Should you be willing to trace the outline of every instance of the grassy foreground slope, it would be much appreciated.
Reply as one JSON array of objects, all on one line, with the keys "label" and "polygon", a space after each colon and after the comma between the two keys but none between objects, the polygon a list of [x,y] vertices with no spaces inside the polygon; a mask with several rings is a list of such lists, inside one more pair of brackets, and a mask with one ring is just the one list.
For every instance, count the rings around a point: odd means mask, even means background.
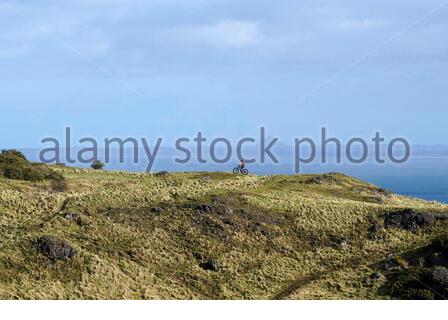
[{"label": "grassy foreground slope", "polygon": [[399,196],[341,174],[257,177],[253,176],[238,176],[222,173],[192,173],[159,175],[106,172],[54,167],[65,177],[69,187],[66,192],[53,192],[46,182],[23,182],[0,177],[0,298],[5,299],[303,299],[369,299],[392,298],[384,289],[385,281],[381,275],[372,277],[378,263],[391,254],[398,258],[402,253],[427,245],[448,230],[443,222],[429,228],[385,228],[385,215],[405,208],[445,216],[448,212],[448,206]]}]

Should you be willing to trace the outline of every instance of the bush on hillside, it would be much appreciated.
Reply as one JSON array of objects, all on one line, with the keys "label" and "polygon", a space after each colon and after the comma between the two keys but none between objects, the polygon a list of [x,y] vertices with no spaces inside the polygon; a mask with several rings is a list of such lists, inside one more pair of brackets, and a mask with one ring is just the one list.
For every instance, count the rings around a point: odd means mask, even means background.
[{"label": "bush on hillside", "polygon": [[19,180],[23,180],[24,178],[24,172],[23,167],[19,166],[9,165],[3,165],[3,163],[0,167],[0,174],[9,179]]},{"label": "bush on hillside", "polygon": [[51,169],[47,165],[29,162],[21,152],[16,150],[2,150],[0,156],[0,175],[1,175],[9,179],[30,181],[33,182],[48,180],[57,181],[63,181],[64,177],[59,173]]},{"label": "bush on hillside", "polygon": [[0,164],[18,164],[20,165],[29,164],[29,163],[25,156],[20,151],[14,150],[2,150],[0,156]]},{"label": "bush on hillside", "polygon": [[94,170],[101,170],[104,168],[105,164],[102,162],[98,160],[97,160],[93,162],[91,166]]}]

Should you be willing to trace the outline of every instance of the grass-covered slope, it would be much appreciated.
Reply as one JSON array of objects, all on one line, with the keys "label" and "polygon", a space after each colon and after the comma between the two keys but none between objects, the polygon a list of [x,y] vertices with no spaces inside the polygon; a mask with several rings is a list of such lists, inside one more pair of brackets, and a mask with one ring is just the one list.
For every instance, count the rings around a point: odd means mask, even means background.
[{"label": "grass-covered slope", "polygon": [[[341,174],[257,177],[253,176],[238,176],[222,173],[194,173],[159,175],[104,172],[58,167],[53,168],[65,177],[68,189],[61,192],[54,191],[48,182],[26,182],[0,177],[0,298],[67,299],[305,299],[333,298],[338,299],[408,297],[388,287],[390,270],[383,270],[378,266],[391,254],[401,265],[396,269],[406,273],[406,262],[400,255],[428,245],[447,231],[444,218],[448,211],[448,206],[399,196]],[[412,209],[406,219],[389,215],[406,209]],[[434,219],[426,221],[426,214]]]}]

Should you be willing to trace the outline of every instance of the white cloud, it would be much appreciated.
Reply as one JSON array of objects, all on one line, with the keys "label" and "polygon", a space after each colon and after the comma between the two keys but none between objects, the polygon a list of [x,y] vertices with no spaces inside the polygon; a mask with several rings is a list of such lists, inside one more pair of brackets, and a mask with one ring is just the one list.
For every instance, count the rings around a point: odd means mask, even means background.
[{"label": "white cloud", "polygon": [[175,29],[174,32],[179,40],[188,42],[199,43],[210,45],[217,47],[225,47],[240,48],[252,45],[259,41],[261,38],[261,34],[257,25],[251,22],[239,21],[225,21],[213,24],[197,26],[189,26]]}]

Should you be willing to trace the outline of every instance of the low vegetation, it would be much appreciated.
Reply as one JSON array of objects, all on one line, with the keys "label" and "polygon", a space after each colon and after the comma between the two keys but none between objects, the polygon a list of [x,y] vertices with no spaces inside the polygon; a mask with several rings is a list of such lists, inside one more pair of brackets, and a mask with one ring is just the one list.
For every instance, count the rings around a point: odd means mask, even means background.
[{"label": "low vegetation", "polygon": [[0,156],[0,175],[1,175],[9,179],[30,181],[33,182],[47,180],[60,181],[64,180],[63,175],[42,164],[29,162],[21,152],[16,150],[2,150]]},{"label": "low vegetation", "polygon": [[[0,179],[0,299],[34,299],[377,299],[440,298],[434,291],[445,294],[446,282],[443,259],[446,255],[446,221],[448,205],[403,197],[341,174],[278,176],[242,176],[223,173],[138,174],[79,169],[56,165],[41,167],[63,177],[69,188],[55,188],[50,180],[14,180],[4,174]],[[408,274],[414,274],[431,289],[415,286]],[[440,261],[434,265],[430,256],[437,253]],[[415,263],[421,255],[426,262]]]}]

